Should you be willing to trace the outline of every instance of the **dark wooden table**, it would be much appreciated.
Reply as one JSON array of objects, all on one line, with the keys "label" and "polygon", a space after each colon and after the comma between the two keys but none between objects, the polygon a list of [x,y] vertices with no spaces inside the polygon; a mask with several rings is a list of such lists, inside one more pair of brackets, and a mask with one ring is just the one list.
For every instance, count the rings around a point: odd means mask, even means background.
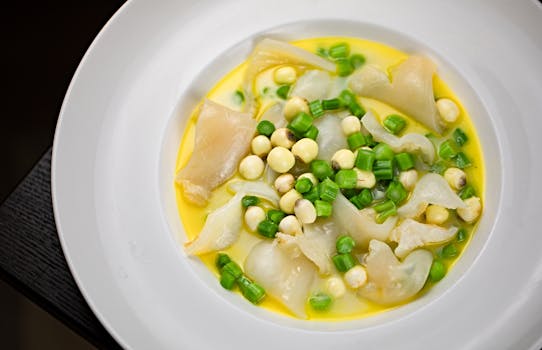
[{"label": "dark wooden table", "polygon": [[0,277],[41,307],[99,348],[115,349],[120,347],[99,322],[83,298],[69,270],[60,245],[53,214],[50,183],[51,157],[51,147],[54,129],[62,101],[72,76],[89,45],[107,21],[123,4],[124,0],[99,0],[91,2],[58,1],[54,2],[16,2],[10,7],[4,7],[5,44],[4,56],[8,62],[4,69],[9,95],[4,95],[2,126],[0,130],[0,146],[4,151],[0,176],[1,189],[0,200],[4,200],[0,208]]}]

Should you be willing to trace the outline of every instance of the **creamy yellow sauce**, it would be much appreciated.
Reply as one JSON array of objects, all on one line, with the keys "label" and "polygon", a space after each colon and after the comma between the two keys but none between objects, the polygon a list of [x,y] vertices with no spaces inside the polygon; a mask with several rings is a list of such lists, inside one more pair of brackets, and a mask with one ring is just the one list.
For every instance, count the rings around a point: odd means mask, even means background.
[{"label": "creamy yellow sauce", "polygon": [[[483,203],[484,195],[484,166],[481,148],[471,119],[458,98],[445,83],[436,75],[433,81],[435,98],[445,97],[454,101],[460,108],[460,116],[457,122],[449,126],[446,136],[457,127],[462,128],[470,139],[461,149],[472,161],[472,166],[464,169],[467,174],[469,184],[473,186]],[[388,69],[407,58],[408,54],[376,42],[355,38],[329,37],[308,39],[291,42],[291,43],[314,53],[320,47],[327,48],[339,42],[345,42],[350,45],[351,53],[360,53],[366,57],[366,64],[373,64]],[[214,191],[208,205],[204,207],[194,206],[185,200],[179,187],[175,185],[179,214],[182,220],[188,240],[194,239],[204,226],[205,219],[208,214],[228,201],[233,195],[226,190],[226,183]],[[397,307],[380,306],[358,297],[350,289],[344,297],[334,301],[333,307],[324,313],[315,311],[306,306],[309,320],[334,320],[357,319],[365,317]],[[228,74],[209,91],[207,98],[233,109],[240,109],[239,105],[235,103],[234,92],[240,88],[246,65],[245,61]],[[361,98],[360,101],[366,110],[371,110],[382,119],[393,112],[406,117],[408,124],[404,132],[429,133],[428,129],[394,108],[373,99]],[[194,111],[186,126],[186,130],[179,148],[177,164],[177,170],[185,166],[193,150],[195,137],[196,111]],[[224,251],[241,265],[252,246],[260,241],[261,237],[244,229],[237,243]],[[278,87],[270,78],[272,69],[261,74],[255,85],[256,92],[261,92],[265,87],[274,92]],[[271,311],[294,317],[286,308],[269,296],[259,305]],[[217,278],[217,284],[219,275],[215,265],[216,253],[204,254],[200,259]],[[476,227],[463,224],[470,231],[467,241],[458,246],[461,252],[465,249]],[[261,100],[260,116],[273,99],[264,95]],[[443,260],[450,270],[461,254],[454,259]],[[427,291],[433,284],[428,282],[424,288],[415,298]],[[315,283],[322,286],[324,279]],[[237,174],[233,180],[241,178]]]}]

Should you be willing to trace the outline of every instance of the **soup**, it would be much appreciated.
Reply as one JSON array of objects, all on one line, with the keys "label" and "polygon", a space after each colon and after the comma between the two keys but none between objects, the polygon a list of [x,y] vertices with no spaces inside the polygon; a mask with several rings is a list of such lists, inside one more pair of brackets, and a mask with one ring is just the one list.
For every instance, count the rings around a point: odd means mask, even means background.
[{"label": "soup", "polygon": [[188,256],[198,256],[224,288],[224,293],[237,293],[256,305],[288,316],[311,320],[336,320],[360,318],[397,307],[418,298],[446,275],[467,245],[482,212],[484,168],[481,150],[473,124],[458,98],[436,74],[437,67],[429,58],[402,52],[382,44],[357,38],[331,37],[306,39],[287,43],[266,38],[257,44],[248,59],[218,82],[192,114],[179,149],[176,183],[178,209],[189,241],[184,248]]}]

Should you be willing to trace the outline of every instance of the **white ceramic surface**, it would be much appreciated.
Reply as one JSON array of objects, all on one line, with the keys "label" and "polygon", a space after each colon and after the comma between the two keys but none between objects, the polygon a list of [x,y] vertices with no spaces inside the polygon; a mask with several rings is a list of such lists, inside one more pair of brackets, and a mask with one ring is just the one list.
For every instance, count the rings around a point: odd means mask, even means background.
[{"label": "white ceramic surface", "polygon": [[[135,0],[127,3],[110,21],[91,46],[72,81],[61,112],[53,152],[53,201],[58,229],[65,255],[82,293],[104,325],[123,346],[137,349],[294,348],[326,349],[344,346],[368,349],[402,348],[477,349],[539,349],[542,343],[542,229],[536,219],[542,212],[541,162],[542,132],[542,6],[535,1],[380,1],[166,1]],[[440,73],[466,104],[476,124],[486,157],[486,184],[485,213],[477,235],[455,268],[429,294],[406,306],[373,318],[343,323],[307,322],[282,317],[258,308],[222,290],[207,270],[196,260],[186,258],[180,248],[183,236],[173,194],[174,160],[188,112],[219,77],[239,63],[249,51],[254,39],[263,35],[291,38],[332,35],[350,35],[381,41],[409,52],[424,52],[438,63]]]}]

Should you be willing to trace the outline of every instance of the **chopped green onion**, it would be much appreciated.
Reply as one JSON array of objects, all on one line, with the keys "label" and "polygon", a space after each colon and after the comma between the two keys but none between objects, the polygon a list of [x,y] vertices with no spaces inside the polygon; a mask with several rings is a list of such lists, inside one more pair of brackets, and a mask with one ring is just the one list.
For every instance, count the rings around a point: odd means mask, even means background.
[{"label": "chopped green onion", "polygon": [[336,63],[337,65],[337,74],[342,77],[348,76],[349,75],[353,72],[354,68],[351,63],[348,59],[340,58],[342,59],[337,59]]},{"label": "chopped green onion", "polygon": [[295,116],[292,120],[288,126],[288,128],[294,131],[295,132],[302,133],[300,134],[307,132],[312,125],[313,118],[310,115],[303,112],[301,112]]},{"label": "chopped green onion", "polygon": [[364,108],[358,103],[355,101],[354,101],[348,105],[349,111],[355,116],[359,118],[361,118],[366,112]]},{"label": "chopped green onion", "polygon": [[439,155],[442,159],[449,160],[453,158],[457,155],[457,151],[450,140],[445,140],[447,141],[442,142],[439,147]]},{"label": "chopped green onion", "polygon": [[403,130],[405,128],[406,124],[406,120],[402,117],[398,115],[394,114],[388,116],[384,119],[383,124],[386,129],[393,134],[397,134]]},{"label": "chopped green onion", "polygon": [[311,172],[313,173],[316,178],[320,180],[324,180],[324,179],[332,176],[333,174],[333,170],[330,164],[323,160],[315,160],[311,162],[310,167]]},{"label": "chopped green onion", "polygon": [[397,214],[397,209],[395,208],[388,210],[381,213],[377,215],[376,220],[377,223],[381,224],[389,217]]},{"label": "chopped green onion", "polygon": [[349,253],[345,253],[347,254],[338,254],[332,257],[332,260],[334,264],[338,271],[343,272],[345,272],[349,270],[356,265],[356,261],[354,257]]},{"label": "chopped green onion", "polygon": [[455,129],[452,136],[455,142],[458,146],[462,146],[468,141],[468,137],[467,136],[463,130],[459,128],[458,128],[456,129]]},{"label": "chopped green onion", "polygon": [[283,211],[274,209],[270,209],[267,213],[267,219],[276,224],[279,224],[280,222],[286,215]]},{"label": "chopped green onion", "polygon": [[445,276],[446,272],[446,268],[444,264],[439,260],[434,260],[430,268],[429,277],[432,282],[437,282],[439,281]]},{"label": "chopped green onion", "polygon": [[444,258],[452,258],[457,256],[459,252],[458,251],[457,247],[452,243],[450,243],[443,247],[442,251],[441,252],[441,256]]},{"label": "chopped green onion", "polygon": [[344,254],[351,253],[353,249],[355,246],[355,241],[349,236],[341,236],[337,239],[336,244],[336,249],[339,254]]},{"label": "chopped green onion", "polygon": [[287,99],[288,94],[290,89],[290,85],[281,85],[276,91],[277,96],[283,99]]},{"label": "chopped green onion", "polygon": [[258,224],[257,229],[258,233],[259,233],[263,236],[269,238],[274,238],[278,230],[278,225],[274,222],[270,220],[263,220]]},{"label": "chopped green onion", "polygon": [[472,164],[468,158],[463,152],[459,152],[456,157],[455,159],[455,163],[458,168],[463,169],[472,165]]},{"label": "chopped green onion", "polygon": [[414,159],[411,154],[404,152],[395,155],[395,159],[398,166],[401,171],[409,170],[410,169],[414,167],[415,163],[414,164]]},{"label": "chopped green onion", "polygon": [[371,134],[367,134],[369,135],[365,135],[366,143],[367,141],[367,146],[372,147],[376,146],[377,143],[376,142]]},{"label": "chopped green onion", "polygon": [[318,49],[317,47],[316,54],[324,58],[328,58],[329,57],[328,52],[325,48],[319,47]]},{"label": "chopped green onion", "polygon": [[459,197],[463,200],[467,199],[476,195],[475,189],[470,185],[466,185],[459,193]]},{"label": "chopped green onion", "polygon": [[378,160],[392,160],[394,157],[394,153],[390,146],[384,143],[380,143],[375,146],[373,150],[375,153],[375,159]]},{"label": "chopped green onion", "polygon": [[341,189],[342,194],[347,198],[349,199],[358,195],[359,191],[358,190],[353,188],[354,189]]},{"label": "chopped green onion", "polygon": [[320,199],[327,202],[333,202],[335,199],[339,191],[339,186],[333,181],[328,178],[326,178],[318,185],[319,189]]},{"label": "chopped green onion", "polygon": [[273,123],[267,120],[263,120],[258,123],[257,128],[258,133],[265,136],[270,137],[275,130],[275,127]]},{"label": "chopped green onion", "polygon": [[319,129],[316,126],[312,125],[311,126],[308,130],[303,136],[305,138],[309,138],[311,139],[316,140],[319,133]]},{"label": "chopped green onion", "polygon": [[441,174],[442,176],[448,167],[445,161],[440,160],[433,164],[430,168],[430,172]]},{"label": "chopped green onion", "polygon": [[309,103],[309,109],[314,118],[317,118],[323,115],[324,113],[324,109],[322,105],[322,101],[320,100],[315,100]]},{"label": "chopped green onion", "polygon": [[374,206],[373,209],[378,213],[380,213],[396,208],[395,204],[392,200],[388,200],[383,202],[382,202]]},{"label": "chopped green onion", "polygon": [[325,110],[334,110],[340,108],[341,106],[340,100],[337,98],[333,98],[335,99],[323,100],[322,103],[322,108]]},{"label": "chopped green onion", "polygon": [[335,59],[340,58],[347,58],[350,52],[350,48],[348,44],[346,43],[340,43],[334,45],[330,47],[329,51],[329,55],[330,57]]},{"label": "chopped green onion", "polygon": [[332,207],[331,203],[324,201],[320,200],[316,200],[315,199],[314,204],[316,211],[318,217],[329,217],[332,213]]},{"label": "chopped green onion", "polygon": [[366,143],[364,135],[360,132],[355,132],[347,137],[347,142],[351,150],[355,150],[365,145]]},{"label": "chopped green onion", "polygon": [[233,288],[235,284],[236,280],[236,278],[230,273],[225,271],[221,273],[220,278],[220,283],[222,287],[228,290],[234,289]]},{"label": "chopped green onion", "polygon": [[356,97],[355,96],[350,90],[346,89],[340,93],[338,98],[341,102],[341,104],[345,106],[349,106],[352,103],[357,103]]},{"label": "chopped green onion", "polygon": [[460,228],[457,233],[456,240],[458,242],[464,242],[466,239],[467,241],[468,235],[467,230],[464,228]]},{"label": "chopped green onion", "polygon": [[296,181],[295,186],[296,191],[302,194],[308,192],[312,189],[313,185],[311,180],[307,178],[301,178]]},{"label": "chopped green onion", "polygon": [[323,311],[327,310],[331,306],[332,300],[330,296],[324,293],[320,292],[319,293],[313,294],[309,299],[309,303],[312,309],[318,311]]},{"label": "chopped green onion", "polygon": [[253,206],[257,205],[260,201],[259,197],[251,196],[248,195],[243,197],[241,202],[243,207],[246,208],[250,207],[248,206]]},{"label": "chopped green onion", "polygon": [[231,261],[231,258],[226,254],[222,253],[218,253],[216,258],[215,260],[215,264],[218,269],[221,270],[225,265]]},{"label": "chopped green onion", "polygon": [[396,204],[400,204],[407,196],[407,192],[401,183],[401,182],[396,181],[392,181],[389,185],[386,191],[386,197],[391,200]]},{"label": "chopped green onion", "polygon": [[241,105],[245,100],[245,98],[243,92],[239,90],[236,90],[234,94],[234,103]]},{"label": "chopped green onion", "polygon": [[393,161],[391,160],[378,160],[374,162],[373,168],[373,172],[377,180],[391,180],[393,177]]},{"label": "chopped green onion", "polygon": [[237,282],[242,293],[245,298],[254,304],[259,304],[263,300],[266,295],[265,290],[259,285],[243,275]]},{"label": "chopped green onion", "polygon": [[372,192],[368,189],[363,189],[358,195],[351,198],[350,197],[350,202],[352,202],[358,209],[362,209],[369,205],[372,201],[373,199]]},{"label": "chopped green onion", "polygon": [[303,198],[308,200],[312,202],[313,203],[318,200],[320,199],[319,194],[317,186],[314,186],[311,190],[303,194]]},{"label": "chopped green onion", "polygon": [[352,189],[356,187],[357,181],[357,175],[355,171],[351,169],[342,169],[337,172],[335,176],[335,181],[339,188],[344,189]]},{"label": "chopped green onion", "polygon": [[368,171],[372,171],[373,167],[373,164],[375,160],[375,152],[371,150],[365,149],[359,149],[356,157],[355,164],[356,167],[361,170]]},{"label": "chopped green onion", "polygon": [[242,277],[243,272],[239,265],[235,262],[234,261],[230,261],[224,265],[221,271],[222,274],[227,273],[231,274],[235,279],[238,279],[241,275]]},{"label": "chopped green onion", "polygon": [[351,54],[350,61],[351,65],[355,68],[357,68],[361,66],[365,63],[366,59],[363,55],[359,54],[353,54],[352,56]]}]

